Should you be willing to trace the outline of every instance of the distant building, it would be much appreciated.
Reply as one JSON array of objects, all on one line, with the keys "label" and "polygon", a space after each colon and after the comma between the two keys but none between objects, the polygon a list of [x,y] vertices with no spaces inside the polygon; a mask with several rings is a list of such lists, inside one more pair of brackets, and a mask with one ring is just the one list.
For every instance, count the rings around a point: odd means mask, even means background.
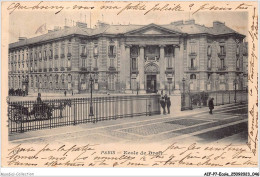
[{"label": "distant building", "polygon": [[223,23],[217,21],[213,22],[213,27],[208,27],[196,24],[194,20],[187,21],[179,21],[164,25],[151,24],[147,25],[111,25],[99,22],[97,28],[93,29],[87,27],[87,24],[78,22],[76,26],[50,31],[46,34],[32,38],[20,38],[18,42],[9,44],[9,69],[8,82],[9,88],[21,88],[25,87],[24,83],[27,78],[29,92],[64,92],[64,90],[80,93],[89,92],[90,88],[90,73],[95,79],[93,88],[97,92],[132,92],[138,89],[140,93],[148,93],[171,89],[173,92],[182,89],[183,81],[185,77],[185,83],[191,91],[202,91],[233,90],[236,83],[238,89],[244,89],[247,85],[247,79],[244,78],[245,64],[244,53],[245,49],[243,43],[245,36],[229,28]]}]

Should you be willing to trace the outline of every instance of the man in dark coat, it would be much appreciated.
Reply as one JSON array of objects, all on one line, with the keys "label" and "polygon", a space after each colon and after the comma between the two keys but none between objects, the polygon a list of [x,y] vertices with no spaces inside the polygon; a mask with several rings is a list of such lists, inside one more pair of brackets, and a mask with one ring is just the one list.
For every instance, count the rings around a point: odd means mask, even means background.
[{"label": "man in dark coat", "polygon": [[210,109],[209,113],[212,114],[212,110],[214,109],[214,101],[213,103],[214,98],[211,98],[208,103],[209,109]]},{"label": "man in dark coat", "polygon": [[161,97],[160,102],[161,106],[163,109],[163,114],[167,114],[166,113],[165,107],[166,105],[164,97]]},{"label": "man in dark coat", "polygon": [[168,114],[170,114],[170,108],[171,104],[170,97],[167,97],[166,101],[167,111],[168,109]]}]

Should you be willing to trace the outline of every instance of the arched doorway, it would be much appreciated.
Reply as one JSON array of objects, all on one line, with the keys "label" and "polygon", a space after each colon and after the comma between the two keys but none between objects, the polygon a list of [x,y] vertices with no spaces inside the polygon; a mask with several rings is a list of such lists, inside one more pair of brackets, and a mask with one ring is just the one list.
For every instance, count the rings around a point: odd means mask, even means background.
[{"label": "arched doorway", "polygon": [[153,63],[149,63],[145,66],[146,82],[146,92],[149,93],[157,93],[157,74],[159,73],[159,69],[158,65],[157,65]]}]

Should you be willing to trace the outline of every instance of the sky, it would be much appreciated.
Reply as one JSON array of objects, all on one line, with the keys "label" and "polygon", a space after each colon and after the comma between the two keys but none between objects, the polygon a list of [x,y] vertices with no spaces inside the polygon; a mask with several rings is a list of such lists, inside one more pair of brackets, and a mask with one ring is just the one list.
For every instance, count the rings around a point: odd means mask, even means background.
[{"label": "sky", "polygon": [[106,23],[113,24],[119,24],[123,25],[130,24],[139,24],[143,25],[152,23],[159,24],[168,24],[174,21],[183,20],[195,19],[195,22],[198,24],[204,25],[208,27],[212,27],[214,21],[219,21],[224,22],[227,26],[244,35],[248,36],[248,16],[247,12],[227,12],[223,13],[217,12],[199,12],[193,15],[188,12],[168,13],[160,13],[160,15],[157,13],[150,13],[146,15],[143,15],[143,12],[137,12],[133,13],[127,12],[118,15],[114,12],[98,13],[92,12],[90,16],[90,11],[83,11],[79,12],[71,11],[63,11],[55,16],[53,12],[43,11],[40,12],[34,11],[34,13],[26,11],[15,11],[10,15],[9,22],[9,41],[10,43],[18,41],[18,37],[26,37],[28,38],[36,36],[41,34],[35,34],[38,28],[46,23],[46,30],[52,30],[55,26],[64,27],[66,18],[67,24],[65,25],[71,26],[77,21],[86,22],[90,28],[90,20],[91,22],[91,27],[94,27],[98,20]]}]

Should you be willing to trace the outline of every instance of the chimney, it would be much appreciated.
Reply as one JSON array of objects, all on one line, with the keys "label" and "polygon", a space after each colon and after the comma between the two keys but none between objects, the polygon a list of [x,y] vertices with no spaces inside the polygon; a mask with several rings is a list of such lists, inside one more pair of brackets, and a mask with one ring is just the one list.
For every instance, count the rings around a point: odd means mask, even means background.
[{"label": "chimney", "polygon": [[102,22],[98,21],[97,24],[98,28],[100,28],[104,27],[109,26],[109,24]]},{"label": "chimney", "polygon": [[171,25],[177,25],[175,26],[182,25],[183,25],[183,20],[178,21],[172,22],[171,21]]},{"label": "chimney", "polygon": [[77,22],[76,21],[76,26],[82,28],[87,28],[87,23]]},{"label": "chimney", "polygon": [[216,28],[221,26],[225,26],[225,23],[218,21],[214,21],[213,24],[213,28]]},{"label": "chimney", "polygon": [[55,26],[53,31],[59,31],[60,29],[60,27],[59,26]]},{"label": "chimney", "polygon": [[25,37],[19,37],[18,40],[21,41],[28,39]]},{"label": "chimney", "polygon": [[195,24],[195,20],[193,19],[191,20],[189,20],[185,21],[185,24]]}]

